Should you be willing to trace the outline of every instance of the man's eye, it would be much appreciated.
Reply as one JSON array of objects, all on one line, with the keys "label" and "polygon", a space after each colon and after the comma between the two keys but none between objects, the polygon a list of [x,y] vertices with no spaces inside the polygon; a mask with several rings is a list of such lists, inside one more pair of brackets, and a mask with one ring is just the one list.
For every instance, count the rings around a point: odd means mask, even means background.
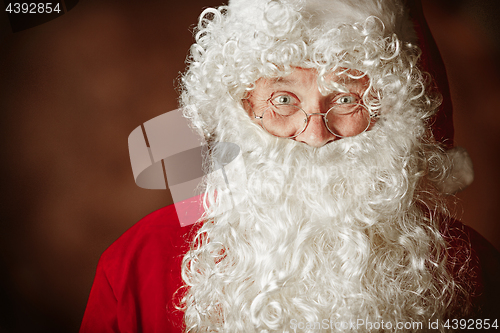
[{"label": "man's eye", "polygon": [[279,104],[284,105],[292,104],[293,99],[291,96],[287,95],[282,95],[273,99],[273,101],[275,104]]},{"label": "man's eye", "polygon": [[355,96],[350,95],[346,95],[339,98],[335,101],[338,104],[352,104],[357,103],[357,99],[358,100]]}]

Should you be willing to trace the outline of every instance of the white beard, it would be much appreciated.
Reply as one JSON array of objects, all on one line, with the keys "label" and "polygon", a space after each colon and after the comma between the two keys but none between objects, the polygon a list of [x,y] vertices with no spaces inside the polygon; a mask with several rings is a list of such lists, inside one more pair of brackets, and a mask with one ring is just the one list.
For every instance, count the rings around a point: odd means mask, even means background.
[{"label": "white beard", "polygon": [[[232,196],[221,191],[223,180],[214,176],[208,179],[208,199],[212,198],[207,218],[192,248],[184,258],[183,275],[188,291],[184,299],[186,327],[194,332],[295,332],[335,332],[334,323],[389,323],[395,331],[397,323],[421,322],[426,329],[429,320],[443,319],[456,298],[456,285],[446,268],[445,243],[439,232],[439,222],[421,209],[422,192],[418,191],[425,172],[423,146],[416,138],[423,133],[419,130],[405,131],[409,124],[403,117],[387,126],[382,125],[357,137],[339,140],[318,149],[290,140],[274,138],[261,130],[256,136],[254,125],[240,131],[240,138],[232,138],[243,149],[246,175],[231,178],[243,181],[233,186]],[[328,324],[308,330],[305,323],[319,323]],[[358,331],[377,331],[360,325]],[[232,202],[239,202],[235,209],[230,209]],[[341,331],[348,329],[337,324]],[[292,325],[303,322],[302,327]]]}]

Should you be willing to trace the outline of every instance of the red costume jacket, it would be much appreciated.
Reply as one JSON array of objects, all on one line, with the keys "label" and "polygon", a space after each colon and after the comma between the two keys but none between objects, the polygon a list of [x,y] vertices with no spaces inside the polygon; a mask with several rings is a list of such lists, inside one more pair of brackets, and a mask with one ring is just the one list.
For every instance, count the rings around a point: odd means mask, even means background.
[{"label": "red costume jacket", "polygon": [[142,219],[128,230],[103,253],[99,261],[96,274],[81,327],[79,333],[98,333],[111,332],[132,333],[143,332],[147,333],[154,332],[171,333],[183,331],[182,313],[175,309],[173,297],[175,292],[181,285],[180,267],[183,255],[188,249],[189,236],[193,226],[181,228],[173,204],[154,212]]},{"label": "red costume jacket", "polygon": [[[175,309],[174,302],[179,299],[173,295],[181,285],[180,267],[183,255],[188,249],[196,227],[180,227],[174,206],[170,205],[154,212],[144,218],[128,230],[103,253],[98,264],[96,274],[81,327],[79,333],[135,333],[139,332],[152,333],[174,333],[183,331],[182,312]],[[460,236],[458,241],[470,241],[473,249],[473,261],[475,276],[470,278],[476,282],[478,295],[475,300],[476,318],[499,319],[497,302],[500,298],[498,283],[500,279],[500,261],[498,253],[485,239],[472,229],[456,221],[449,234]]]}]

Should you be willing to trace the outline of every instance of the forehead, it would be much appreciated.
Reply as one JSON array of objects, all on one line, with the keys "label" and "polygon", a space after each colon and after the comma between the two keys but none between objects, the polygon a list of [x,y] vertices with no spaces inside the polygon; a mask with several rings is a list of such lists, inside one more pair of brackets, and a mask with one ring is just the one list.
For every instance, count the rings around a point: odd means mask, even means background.
[{"label": "forehead", "polygon": [[363,73],[357,70],[349,69],[340,69],[329,73],[318,79],[319,75],[317,69],[299,68],[294,68],[291,74],[273,78],[260,78],[256,83],[256,87],[265,88],[271,88],[290,87],[295,88],[317,86],[319,82],[324,85],[327,90],[339,90],[366,87],[369,78]]},{"label": "forehead", "polygon": [[284,76],[277,77],[273,78],[262,78],[257,81],[259,83],[266,86],[302,86],[314,84],[317,80],[317,71],[314,69],[294,68],[291,74]]}]

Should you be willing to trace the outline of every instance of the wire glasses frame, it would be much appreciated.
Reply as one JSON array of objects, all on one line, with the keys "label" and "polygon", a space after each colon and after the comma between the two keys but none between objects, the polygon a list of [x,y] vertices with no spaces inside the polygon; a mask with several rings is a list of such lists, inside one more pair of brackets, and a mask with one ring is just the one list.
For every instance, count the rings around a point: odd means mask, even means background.
[{"label": "wire glasses frame", "polygon": [[354,103],[352,104],[339,104],[332,107],[325,113],[307,113],[301,108],[297,106],[285,104],[279,104],[268,107],[261,116],[257,116],[254,111],[254,117],[260,121],[263,128],[272,135],[279,137],[293,139],[305,131],[309,122],[310,117],[314,115],[322,116],[325,125],[329,132],[337,137],[342,138],[355,136],[365,132],[370,127],[373,118],[379,116],[375,113],[371,113],[367,107],[362,104]]}]

